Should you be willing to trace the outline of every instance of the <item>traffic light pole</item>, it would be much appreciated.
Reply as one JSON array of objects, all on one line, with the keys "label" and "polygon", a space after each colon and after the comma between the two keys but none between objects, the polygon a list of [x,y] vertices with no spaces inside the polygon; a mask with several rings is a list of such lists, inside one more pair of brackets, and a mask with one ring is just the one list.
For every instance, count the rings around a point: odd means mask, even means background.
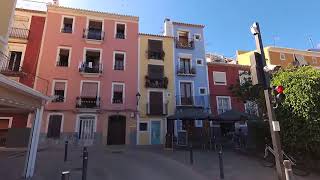
[{"label": "traffic light pole", "polygon": [[[263,45],[262,41],[260,28],[258,23],[255,23],[256,33],[254,33],[256,43],[257,51],[261,56],[260,60],[262,65],[261,69],[259,69],[260,72],[264,72],[264,93],[266,104],[269,122],[270,131],[271,135],[274,153],[276,165],[278,180],[285,180],[284,167],[282,163],[283,161],[283,157],[279,132],[280,130],[279,122],[277,121],[271,100],[272,99],[270,87],[270,81],[269,74],[262,69],[266,66],[266,63]],[[252,74],[253,76],[257,76],[257,74]]]}]

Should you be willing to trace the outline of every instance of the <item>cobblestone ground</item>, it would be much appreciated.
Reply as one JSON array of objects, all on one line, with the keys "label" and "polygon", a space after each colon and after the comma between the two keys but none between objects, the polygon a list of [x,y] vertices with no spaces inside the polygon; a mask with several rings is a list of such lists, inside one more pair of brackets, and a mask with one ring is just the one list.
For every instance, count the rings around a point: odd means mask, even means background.
[{"label": "cobblestone ground", "polygon": [[[189,152],[185,151],[177,151],[163,150],[163,148],[158,146],[146,147],[128,147],[115,146],[111,147],[88,147],[89,154],[88,175],[87,180],[176,180],[219,180],[219,174],[218,156],[216,152],[198,151],[194,151],[194,164],[190,166],[189,159]],[[35,176],[32,180],[61,180],[60,175],[62,171],[67,170],[71,171],[71,180],[77,180],[81,179],[82,156],[82,148],[78,147],[71,147],[67,163],[63,162],[64,151],[62,147],[52,147],[41,150],[38,154]],[[223,153],[225,176],[225,180],[276,180],[275,169],[263,167],[258,160],[227,151]],[[12,180],[21,179],[25,157],[25,153],[17,152],[0,152],[0,180]],[[320,176],[312,174],[310,176],[302,178],[297,176],[295,180],[319,180]]]}]

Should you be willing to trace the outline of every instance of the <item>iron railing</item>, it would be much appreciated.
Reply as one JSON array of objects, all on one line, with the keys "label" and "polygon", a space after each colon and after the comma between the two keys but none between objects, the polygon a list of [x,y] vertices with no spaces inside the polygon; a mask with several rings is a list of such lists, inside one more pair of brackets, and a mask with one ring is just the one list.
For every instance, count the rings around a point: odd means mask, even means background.
[{"label": "iron railing", "polygon": [[101,68],[103,68],[102,64],[98,63],[95,64],[87,62],[83,62],[85,63],[80,64],[79,68],[79,72],[84,73],[100,74],[99,73],[101,74],[103,69]]},{"label": "iron railing", "polygon": [[232,109],[228,108],[218,108],[217,111],[218,115],[230,110]]},{"label": "iron railing", "polygon": [[157,103],[157,102],[154,104],[147,103],[146,106],[146,111],[147,115],[167,115],[168,113],[168,103]]},{"label": "iron railing", "polygon": [[183,49],[194,49],[194,40],[192,39],[183,40],[178,38],[175,38],[176,46],[176,48]]},{"label": "iron railing", "polygon": [[206,95],[194,96],[181,95],[177,95],[176,98],[176,105],[179,106],[196,106],[205,107],[209,107],[210,103],[210,96]]},{"label": "iron railing", "polygon": [[162,88],[167,89],[168,85],[168,79],[167,77],[159,78],[150,78],[149,76],[145,76],[145,87],[148,88]]},{"label": "iron railing", "polygon": [[149,59],[164,60],[165,54],[165,52],[164,51],[160,52],[149,50],[147,52],[146,50],[147,58]]},{"label": "iron railing", "polygon": [[61,31],[63,33],[72,33],[73,30],[72,27],[68,27],[66,26],[62,28]]},{"label": "iron railing", "polygon": [[17,28],[13,27],[10,30],[10,34],[8,35],[12,38],[27,39],[28,39],[29,33],[29,29]]},{"label": "iron railing", "polygon": [[113,97],[112,102],[112,104],[123,104],[123,98],[124,97],[120,98]]},{"label": "iron railing", "polygon": [[93,40],[97,40],[101,41],[104,40],[105,32],[101,30],[85,29],[83,31],[83,38]]},{"label": "iron railing", "polygon": [[125,39],[126,37],[124,33],[116,33],[116,39]]},{"label": "iron railing", "polygon": [[177,75],[184,76],[195,76],[196,74],[196,68],[194,67],[186,68],[178,66],[177,67],[177,72],[176,70]]},{"label": "iron railing", "polygon": [[8,76],[21,75],[22,73],[22,69],[20,65],[20,60],[19,62],[11,61],[10,62],[10,58],[7,55],[0,51],[0,73],[1,73]]},{"label": "iron railing", "polygon": [[80,96],[76,98],[76,108],[99,108],[100,106],[100,97],[88,97]]}]

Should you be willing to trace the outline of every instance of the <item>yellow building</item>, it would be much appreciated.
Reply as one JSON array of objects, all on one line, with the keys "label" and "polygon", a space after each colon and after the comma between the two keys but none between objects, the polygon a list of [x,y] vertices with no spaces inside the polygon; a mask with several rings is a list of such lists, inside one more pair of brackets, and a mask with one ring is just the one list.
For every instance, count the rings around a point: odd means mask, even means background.
[{"label": "yellow building", "polygon": [[[269,64],[278,65],[285,68],[291,65],[303,65],[320,66],[320,52],[312,51],[300,50],[288,48],[276,47],[267,47],[265,48],[264,48],[266,60],[268,65]],[[245,65],[250,65],[250,56],[255,52],[253,51],[237,51],[237,58],[238,64]]]},{"label": "yellow building", "polygon": [[165,140],[166,126],[166,116],[169,114],[173,114],[175,102],[174,89],[173,48],[173,37],[159,35],[143,34],[139,34],[139,87],[139,91],[141,96],[139,102],[139,112],[137,132],[137,144],[141,145],[156,144],[164,144]]},{"label": "yellow building", "polygon": [[1,4],[0,17],[1,17],[0,24],[0,52],[5,52],[7,51],[7,47],[9,35],[10,27],[13,19],[14,11],[16,3],[16,0],[1,0]]}]

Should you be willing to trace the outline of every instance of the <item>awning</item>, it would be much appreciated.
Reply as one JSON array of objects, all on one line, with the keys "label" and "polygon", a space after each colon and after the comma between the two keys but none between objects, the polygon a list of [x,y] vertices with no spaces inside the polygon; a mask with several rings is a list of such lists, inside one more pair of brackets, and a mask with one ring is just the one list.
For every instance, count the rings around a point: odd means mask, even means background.
[{"label": "awning", "polygon": [[214,121],[223,122],[234,122],[238,121],[247,120],[253,118],[253,116],[249,114],[237,111],[238,110],[231,110],[227,111],[219,115],[215,116],[211,115],[210,118],[210,120]]},{"label": "awning", "polygon": [[209,118],[210,114],[207,112],[201,107],[191,107],[184,106],[180,107],[177,107],[176,111],[174,114],[167,117],[167,120],[205,120]]}]

